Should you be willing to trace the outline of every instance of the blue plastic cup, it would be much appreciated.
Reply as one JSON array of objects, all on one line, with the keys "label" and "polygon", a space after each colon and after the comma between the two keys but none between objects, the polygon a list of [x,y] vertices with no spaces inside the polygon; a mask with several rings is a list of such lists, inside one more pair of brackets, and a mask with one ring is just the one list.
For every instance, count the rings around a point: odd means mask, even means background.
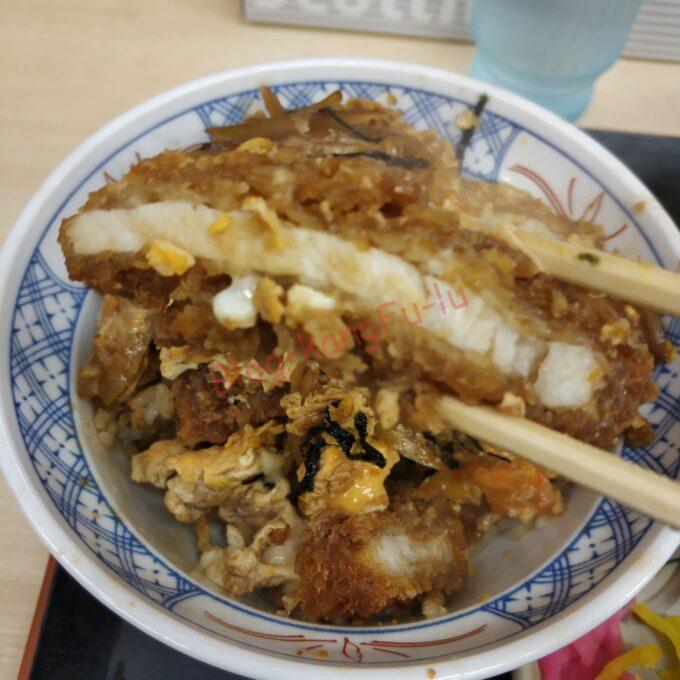
[{"label": "blue plastic cup", "polygon": [[552,110],[568,120],[575,121],[585,111],[591,101],[595,80],[616,61],[625,43],[642,0],[474,0],[470,27],[478,47],[469,71],[474,77],[498,85],[522,95]]}]

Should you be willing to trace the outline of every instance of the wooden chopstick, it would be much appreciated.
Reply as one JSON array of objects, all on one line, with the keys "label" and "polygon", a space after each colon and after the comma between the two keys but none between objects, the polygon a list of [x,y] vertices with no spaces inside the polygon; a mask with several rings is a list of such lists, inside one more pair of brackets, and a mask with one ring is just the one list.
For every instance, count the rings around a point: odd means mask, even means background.
[{"label": "wooden chopstick", "polygon": [[610,453],[526,419],[507,415],[487,407],[467,405],[453,397],[446,396],[437,399],[437,409],[442,418],[452,427],[494,445],[525,458],[575,482],[618,501],[674,528],[680,528],[680,483],[624,460]]},{"label": "wooden chopstick", "polygon": [[509,224],[500,225],[461,213],[460,222],[464,228],[483,231],[510,242],[526,252],[537,264],[543,272],[551,276],[649,308],[680,317],[680,275],[652,264],[636,262],[598,250],[544,237]]}]

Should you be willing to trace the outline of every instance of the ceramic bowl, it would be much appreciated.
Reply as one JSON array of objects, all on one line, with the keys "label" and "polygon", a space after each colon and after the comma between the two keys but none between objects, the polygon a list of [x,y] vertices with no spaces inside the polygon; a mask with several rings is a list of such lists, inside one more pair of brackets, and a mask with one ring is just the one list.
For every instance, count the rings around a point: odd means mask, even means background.
[{"label": "ceramic bowl", "polygon": [[[394,103],[417,129],[431,128],[454,143],[459,133],[454,120],[485,91],[491,96],[464,159],[464,171],[474,178],[511,183],[536,195],[561,215],[590,218],[604,226],[610,248],[674,269],[680,256],[680,236],[662,207],[624,166],[588,136],[544,110],[513,95],[462,76],[412,65],[353,59],[333,59],[277,63],[217,74],[179,87],[124,114],[85,142],[52,174],[26,208],[7,241],[0,265],[0,284],[5,305],[1,310],[0,353],[7,358],[0,376],[3,471],[27,516],[54,555],[89,591],[124,618],[167,644],[209,663],[250,677],[296,679],[309,672],[317,679],[378,676],[391,679],[422,677],[481,678],[521,664],[572,640],[616,610],[651,578],[678,545],[678,534],[625,507],[575,486],[569,491],[567,513],[521,538],[503,531],[480,547],[474,556],[475,574],[454,599],[450,613],[438,619],[385,626],[341,627],[305,623],[279,617],[256,598],[234,600],[196,572],[197,553],[192,528],[178,524],[164,509],[160,492],[131,483],[126,456],[102,448],[93,433],[90,407],[74,393],[75,377],[89,350],[100,297],[68,279],[56,238],[61,219],[75,212],[90,192],[123,174],[139,158],[205,141],[205,126],[239,122],[244,115],[263,108],[257,89],[263,82],[273,87],[287,108],[303,107],[339,87],[347,95]],[[646,410],[657,431],[654,445],[643,449],[623,448],[620,454],[640,465],[676,477],[680,468],[679,362],[656,370],[661,396]],[[669,322],[670,339],[680,342],[680,323],[677,318]]]}]

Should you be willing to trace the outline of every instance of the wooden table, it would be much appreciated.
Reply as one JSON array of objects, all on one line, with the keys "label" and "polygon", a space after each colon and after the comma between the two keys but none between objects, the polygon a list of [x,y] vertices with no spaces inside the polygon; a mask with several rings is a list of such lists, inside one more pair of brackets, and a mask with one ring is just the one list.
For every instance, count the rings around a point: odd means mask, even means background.
[{"label": "wooden table", "polygon": [[[48,173],[80,142],[120,112],[176,84],[220,70],[271,60],[319,56],[359,56],[409,61],[465,73],[473,51],[471,45],[442,41],[243,24],[236,0],[0,0],[0,241],[4,239],[20,211]],[[590,127],[680,135],[680,64],[630,60],[619,61],[597,84],[594,102],[580,123]],[[28,525],[4,482],[0,479],[0,678],[10,678],[16,675],[48,554]]]}]

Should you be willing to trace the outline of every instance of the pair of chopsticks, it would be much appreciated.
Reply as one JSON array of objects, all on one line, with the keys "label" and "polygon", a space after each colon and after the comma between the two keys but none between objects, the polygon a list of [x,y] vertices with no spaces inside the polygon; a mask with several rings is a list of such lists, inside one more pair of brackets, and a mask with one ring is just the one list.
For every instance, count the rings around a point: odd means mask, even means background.
[{"label": "pair of chopsticks", "polygon": [[[680,483],[624,460],[610,453],[524,418],[509,416],[487,407],[468,405],[453,397],[441,397],[437,404],[441,417],[452,427],[525,458],[573,481],[620,502],[672,527],[680,530]],[[509,231],[513,242],[539,263],[543,272],[551,276],[658,311],[680,316],[680,275],[650,264],[638,263],[600,251],[546,238],[510,226],[502,229],[507,237]],[[497,235],[501,231],[498,226],[468,215],[461,215],[461,226]]]},{"label": "pair of chopsticks", "polygon": [[439,399],[437,405],[439,415],[452,427],[463,431],[472,436],[516,454],[575,482],[618,501],[674,528],[680,529],[680,483],[620,458],[608,452],[526,419],[503,414],[491,408],[468,405],[455,398],[446,396]]},{"label": "pair of chopsticks", "polygon": [[680,317],[680,275],[648,263],[639,263],[592,248],[584,247],[527,232],[513,225],[497,223],[462,213],[458,217],[463,228],[487,233],[501,240],[509,240],[511,245],[522,250],[539,265],[542,272],[550,276],[648,308]]}]

